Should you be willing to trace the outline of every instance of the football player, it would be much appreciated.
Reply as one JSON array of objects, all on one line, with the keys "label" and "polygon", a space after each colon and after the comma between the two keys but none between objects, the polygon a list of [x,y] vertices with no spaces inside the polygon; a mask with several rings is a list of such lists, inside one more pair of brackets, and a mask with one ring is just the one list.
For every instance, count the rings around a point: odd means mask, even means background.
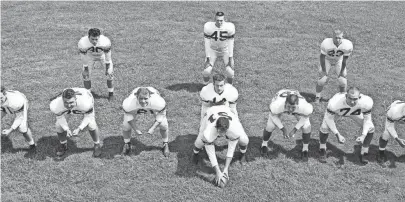
[{"label": "football player", "polygon": [[[56,156],[62,157],[65,153],[68,148],[67,145],[67,137],[77,136],[81,130],[84,130],[87,126],[94,143],[93,157],[97,157],[101,155],[100,137],[100,133],[95,119],[94,100],[92,95],[90,91],[84,88],[68,88],[63,90],[60,94],[51,99],[50,108],[51,112],[56,115],[56,125],[55,123],[56,130],[60,144],[57,148]],[[83,114],[83,119],[80,125],[72,132],[71,131],[68,124],[65,115],[67,114]]]},{"label": "football player", "polygon": [[85,89],[91,90],[91,86],[90,73],[91,69],[95,67],[97,61],[105,68],[105,74],[107,77],[107,84],[109,95],[108,99],[110,101],[114,99],[114,95],[113,80],[114,77],[113,72],[113,65],[111,57],[111,43],[108,37],[104,36],[98,28],[93,28],[88,31],[88,35],[81,38],[78,43],[78,47],[83,65],[82,73],[84,85]]},{"label": "football player", "polygon": [[228,105],[231,109],[233,113],[237,115],[236,104],[238,97],[238,92],[236,88],[231,84],[225,83],[225,76],[221,74],[215,74],[213,77],[213,83],[209,83],[209,84],[203,87],[200,93],[200,97],[202,101],[201,118],[205,116],[206,111],[209,107],[217,105]]},{"label": "football player", "polygon": [[[308,147],[310,139],[311,130],[311,126],[309,118],[313,111],[313,106],[306,101],[304,97],[303,98],[297,90],[284,89],[277,92],[277,93],[270,103],[270,112],[266,127],[263,132],[263,140],[261,150],[262,155],[266,155],[269,151],[268,146],[268,142],[270,138],[273,131],[278,127],[283,133],[284,138],[293,137],[298,130],[302,129],[303,146],[301,155],[304,161],[308,161]],[[280,119],[282,114],[290,114],[295,116],[299,120],[295,127],[288,134],[287,130],[282,123]]]},{"label": "football player", "polygon": [[343,144],[345,142],[345,138],[338,131],[334,120],[335,116],[349,117],[355,121],[359,126],[362,126],[362,135],[356,138],[356,142],[360,143],[362,146],[360,154],[360,162],[364,164],[368,163],[366,157],[368,154],[369,146],[372,140],[374,132],[374,125],[372,121],[371,112],[373,105],[373,100],[368,96],[360,93],[359,89],[355,87],[351,87],[344,93],[338,93],[333,96],[329,101],[327,107],[320,130],[319,134],[320,142],[320,161],[324,163],[326,162],[326,144],[328,136],[330,130],[337,138],[339,143]]},{"label": "football player", "polygon": [[346,67],[347,65],[347,60],[351,54],[353,49],[353,45],[351,41],[343,38],[343,32],[340,30],[334,30],[333,34],[333,38],[325,38],[321,44],[320,64],[319,71],[319,79],[316,85],[316,97],[315,102],[319,103],[321,99],[321,93],[324,87],[327,83],[329,79],[329,73],[331,66],[334,66],[338,79],[339,84],[340,92],[344,93],[346,91],[347,83],[346,75],[347,75]]},{"label": "football player", "polygon": [[223,12],[217,12],[215,16],[215,22],[209,22],[205,23],[204,28],[204,35],[205,51],[206,59],[203,74],[204,83],[208,83],[209,81],[212,70],[217,58],[221,56],[226,67],[227,81],[232,84],[234,76],[234,62],[233,55],[234,43],[235,27],[233,23],[225,21]]},{"label": "football player", "polygon": [[[208,109],[206,114],[203,118],[202,125],[203,130],[199,134],[194,144],[193,163],[198,164],[198,154],[203,147],[204,147],[207,153],[212,166],[216,172],[216,176],[215,181],[217,185],[224,177],[229,179],[228,170],[233,157],[236,146],[238,143],[240,149],[241,155],[239,160],[242,163],[246,162],[246,154],[247,147],[249,140],[236,114],[233,113],[228,106],[222,105],[217,106],[213,106]],[[216,156],[215,151],[214,141],[219,137],[224,137],[228,139],[228,145],[227,156],[224,168],[222,172],[219,167]]]},{"label": "football player", "polygon": [[32,133],[28,125],[27,119],[28,109],[28,100],[24,94],[18,91],[12,90],[7,90],[1,85],[1,118],[3,119],[6,114],[16,114],[12,126],[8,129],[2,130],[2,135],[8,136],[12,131],[18,129],[23,135],[26,141],[29,145],[29,150],[35,151],[36,147]]},{"label": "football player", "polygon": [[169,130],[168,121],[166,115],[166,104],[165,100],[161,97],[159,91],[152,87],[139,87],[134,89],[128,97],[124,100],[122,106],[124,111],[123,132],[124,144],[121,155],[128,155],[131,149],[131,130],[132,128],[138,135],[143,133],[137,128],[136,123],[136,117],[141,114],[150,113],[155,115],[155,120],[154,122],[147,132],[149,134],[153,134],[154,130],[159,127],[163,142],[162,152],[165,157],[168,157],[170,152],[168,144],[169,134]]},{"label": "football player", "polygon": [[400,145],[401,147],[405,147],[405,140],[398,137],[398,135],[395,129],[395,127],[396,123],[401,124],[405,124],[405,103],[404,101],[396,100],[390,106],[387,111],[387,113],[384,132],[380,138],[379,141],[379,154],[377,157],[377,161],[380,163],[384,163],[386,159],[385,151],[388,140],[390,136],[394,138]]}]

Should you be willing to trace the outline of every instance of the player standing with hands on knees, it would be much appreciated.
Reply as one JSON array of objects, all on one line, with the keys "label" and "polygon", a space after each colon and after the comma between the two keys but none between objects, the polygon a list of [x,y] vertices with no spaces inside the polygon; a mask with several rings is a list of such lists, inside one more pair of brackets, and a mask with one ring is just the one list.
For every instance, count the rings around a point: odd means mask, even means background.
[{"label": "player standing with hands on knees", "polygon": [[203,73],[204,84],[208,84],[210,77],[212,71],[217,58],[220,57],[223,59],[224,64],[226,67],[227,82],[231,84],[233,83],[234,73],[234,61],[233,56],[235,28],[234,24],[230,22],[226,22],[224,18],[225,14],[222,12],[217,12],[215,16],[215,22],[209,22],[205,23],[204,28],[204,34],[205,54],[206,56],[205,61],[205,65]]}]

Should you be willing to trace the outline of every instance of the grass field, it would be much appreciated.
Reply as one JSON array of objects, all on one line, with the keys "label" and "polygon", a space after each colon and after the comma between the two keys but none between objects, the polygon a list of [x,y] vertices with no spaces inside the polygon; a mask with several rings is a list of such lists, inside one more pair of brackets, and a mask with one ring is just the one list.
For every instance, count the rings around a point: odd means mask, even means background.
[{"label": "grass field", "polygon": [[[23,91],[30,101],[29,122],[38,145],[37,154],[33,155],[26,151],[27,145],[20,133],[12,132],[10,139],[1,138],[1,201],[243,201],[405,201],[405,151],[392,139],[388,142],[389,166],[383,169],[374,159],[378,149],[378,140],[384,128],[385,109],[395,99],[405,99],[404,43],[405,21],[405,2],[7,2],[1,1],[1,83],[8,88]],[[318,162],[318,132],[326,104],[317,105],[311,118],[312,128],[309,159],[307,163],[300,162],[301,134],[290,140],[284,140],[279,130],[271,138],[271,153],[268,158],[261,157],[259,151],[263,129],[266,125],[270,100],[277,91],[283,88],[297,89],[308,94],[315,92],[321,40],[330,36],[332,27],[341,27],[354,45],[354,52],[348,62],[348,80],[350,86],[357,86],[374,100],[373,120],[377,130],[370,148],[371,162],[365,166],[359,165],[357,154],[359,147],[354,141],[360,130],[350,118],[337,120],[338,128],[348,141],[340,146],[335,138],[329,138],[328,148],[330,153],[327,164]],[[204,61],[203,24],[214,17],[215,11],[224,11],[227,19],[236,25],[235,54],[236,75],[235,86],[239,90],[238,113],[250,140],[247,155],[250,161],[247,165],[231,164],[229,185],[223,189],[213,186],[214,173],[207,159],[197,166],[191,164],[192,149],[199,125],[200,102],[198,94],[202,81],[201,73]],[[76,42],[92,27],[99,27],[113,42],[112,54],[116,76],[115,89],[117,100],[111,104],[103,96],[95,102],[96,118],[102,134],[103,152],[101,158],[92,158],[92,141],[86,130],[78,138],[68,140],[69,150],[64,160],[56,160],[55,149],[59,142],[54,129],[55,116],[49,111],[49,98],[66,87],[82,87],[81,64]],[[171,156],[165,159],[160,151],[161,139],[157,130],[153,136],[133,136],[132,143],[136,148],[128,158],[114,158],[121,150],[123,143],[121,132],[122,112],[120,108],[121,101],[137,86],[154,86],[163,93],[168,104]],[[107,96],[106,80],[102,69],[94,69],[92,73],[93,89],[100,95]],[[226,152],[224,139],[217,143],[220,166],[224,163]],[[330,97],[338,90],[336,80],[332,79],[322,95]],[[153,117],[146,116],[141,121],[141,129],[146,132]],[[76,128],[81,117],[71,116],[70,129]],[[284,116],[285,124],[291,129],[296,122],[290,117]],[[1,128],[8,128],[12,121],[10,116],[2,120]],[[346,159],[344,167],[335,164],[344,153]],[[396,129],[403,136],[405,128],[401,126]]]}]

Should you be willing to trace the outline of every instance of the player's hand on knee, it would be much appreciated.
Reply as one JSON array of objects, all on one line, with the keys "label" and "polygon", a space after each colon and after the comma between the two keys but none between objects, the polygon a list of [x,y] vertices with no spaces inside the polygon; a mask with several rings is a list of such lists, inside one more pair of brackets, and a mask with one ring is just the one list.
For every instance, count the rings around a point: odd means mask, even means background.
[{"label": "player's hand on knee", "polygon": [[2,130],[2,133],[0,134],[7,136],[11,133],[13,129],[11,127],[10,129],[6,129]]},{"label": "player's hand on knee", "polygon": [[363,142],[366,136],[364,135],[361,136],[357,138],[356,137],[356,142],[360,144],[363,144]]},{"label": "player's hand on knee", "polygon": [[141,131],[137,129],[135,131],[136,135],[142,135],[143,134],[142,131]]},{"label": "player's hand on knee", "polygon": [[344,144],[345,143],[345,139],[340,133],[336,133],[335,136],[337,137],[338,141],[340,144]]},{"label": "player's hand on knee", "polygon": [[80,132],[80,128],[78,128],[74,130],[72,134],[72,136],[78,136],[79,132]]}]

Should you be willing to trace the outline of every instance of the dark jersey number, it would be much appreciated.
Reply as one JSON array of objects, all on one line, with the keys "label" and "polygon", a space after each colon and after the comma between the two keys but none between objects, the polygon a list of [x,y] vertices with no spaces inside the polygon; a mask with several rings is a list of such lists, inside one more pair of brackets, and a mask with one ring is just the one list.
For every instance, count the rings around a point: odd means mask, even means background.
[{"label": "dark jersey number", "polygon": [[[343,116],[346,116],[349,112],[351,109],[352,108],[344,108],[340,109],[340,112],[345,112],[341,115]],[[352,115],[360,115],[361,113],[361,109],[358,109],[356,110],[349,114]]]},{"label": "dark jersey number", "polygon": [[[218,116],[228,118],[226,119],[232,120],[232,116],[231,118],[226,112],[218,112]],[[214,114],[212,114],[208,119],[212,124],[216,119],[214,118]]]},{"label": "dark jersey number", "polygon": [[220,31],[219,33],[219,37],[218,35],[218,31],[213,32],[210,36],[210,38],[215,39],[216,42],[219,38],[220,41],[225,41],[227,39],[227,35],[223,35],[229,33],[226,31]]},{"label": "dark jersey number", "polygon": [[345,53],[341,50],[336,50],[338,51],[332,50],[331,50],[327,52],[328,56],[333,57],[339,57],[343,55]]}]

